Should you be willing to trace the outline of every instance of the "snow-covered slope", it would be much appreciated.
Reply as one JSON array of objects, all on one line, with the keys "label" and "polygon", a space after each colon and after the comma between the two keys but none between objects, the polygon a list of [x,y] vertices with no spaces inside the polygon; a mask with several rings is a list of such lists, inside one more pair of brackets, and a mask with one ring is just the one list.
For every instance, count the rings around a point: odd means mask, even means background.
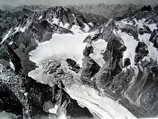
[{"label": "snow-covered slope", "polygon": [[60,57],[61,59],[71,58],[78,62],[81,66],[82,64],[82,52],[86,45],[83,41],[87,35],[90,33],[78,33],[76,34],[53,34],[51,39],[48,41],[41,43],[39,43],[37,48],[34,50],[30,52],[30,59],[33,61],[38,63],[53,56],[54,57]]}]

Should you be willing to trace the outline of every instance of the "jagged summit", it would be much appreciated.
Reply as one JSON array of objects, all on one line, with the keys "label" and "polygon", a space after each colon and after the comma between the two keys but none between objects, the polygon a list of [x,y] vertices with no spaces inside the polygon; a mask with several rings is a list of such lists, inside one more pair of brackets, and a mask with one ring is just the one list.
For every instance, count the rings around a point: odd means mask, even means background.
[{"label": "jagged summit", "polygon": [[[28,16],[29,14],[26,12],[26,15],[21,16],[19,19],[20,23],[19,21],[14,27],[10,28],[4,36],[1,42],[4,42],[7,38],[11,37],[20,32],[22,33],[29,32],[27,31],[34,33],[34,34],[39,36],[42,35],[44,31],[48,32],[52,34],[55,32],[65,33],[84,32],[88,32],[93,27],[93,23],[89,23],[83,16],[81,13],[76,10],[59,6],[57,7],[52,7],[45,10],[35,11],[30,11],[32,15]],[[23,10],[26,11],[27,11],[28,10]]]}]

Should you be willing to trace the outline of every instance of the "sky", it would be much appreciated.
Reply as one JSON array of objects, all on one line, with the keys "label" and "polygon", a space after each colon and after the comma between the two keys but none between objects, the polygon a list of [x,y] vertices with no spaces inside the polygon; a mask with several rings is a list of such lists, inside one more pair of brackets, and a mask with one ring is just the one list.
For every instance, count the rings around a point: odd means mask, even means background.
[{"label": "sky", "polygon": [[131,3],[138,4],[152,4],[156,5],[157,4],[158,6],[158,0],[0,0],[0,7],[6,5],[18,6],[21,5],[33,5],[31,4],[36,5],[38,4],[47,5],[53,6],[58,5],[66,5],[81,4],[96,4],[101,3],[110,4],[114,4],[118,3],[123,4],[127,4]]}]

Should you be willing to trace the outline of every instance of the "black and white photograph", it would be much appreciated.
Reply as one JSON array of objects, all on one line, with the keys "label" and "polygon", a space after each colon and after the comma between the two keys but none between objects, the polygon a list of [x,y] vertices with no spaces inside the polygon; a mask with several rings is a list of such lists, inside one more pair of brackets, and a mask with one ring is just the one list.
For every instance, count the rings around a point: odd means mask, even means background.
[{"label": "black and white photograph", "polygon": [[158,0],[0,0],[0,119],[158,119]]}]

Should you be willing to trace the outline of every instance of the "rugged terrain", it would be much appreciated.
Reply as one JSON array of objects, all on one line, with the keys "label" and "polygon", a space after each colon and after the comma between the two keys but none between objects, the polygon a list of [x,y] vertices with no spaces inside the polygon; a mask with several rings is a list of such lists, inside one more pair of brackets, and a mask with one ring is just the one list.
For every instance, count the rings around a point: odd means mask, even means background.
[{"label": "rugged terrain", "polygon": [[52,117],[53,118],[64,119],[68,118],[73,119],[121,119],[132,119],[157,116],[158,112],[157,104],[158,104],[157,96],[158,84],[157,80],[158,66],[157,62],[158,58],[158,44],[157,40],[158,32],[158,16],[157,7],[146,6],[139,8],[134,6],[129,8],[126,6],[124,11],[128,8],[128,12],[118,11],[122,14],[117,16],[113,12],[107,18],[100,14],[86,13],[80,8],[69,8],[60,6],[47,8],[34,8],[25,6],[11,11],[1,10],[0,13],[0,61],[0,111],[10,112],[15,114],[16,118],[31,119]]}]

